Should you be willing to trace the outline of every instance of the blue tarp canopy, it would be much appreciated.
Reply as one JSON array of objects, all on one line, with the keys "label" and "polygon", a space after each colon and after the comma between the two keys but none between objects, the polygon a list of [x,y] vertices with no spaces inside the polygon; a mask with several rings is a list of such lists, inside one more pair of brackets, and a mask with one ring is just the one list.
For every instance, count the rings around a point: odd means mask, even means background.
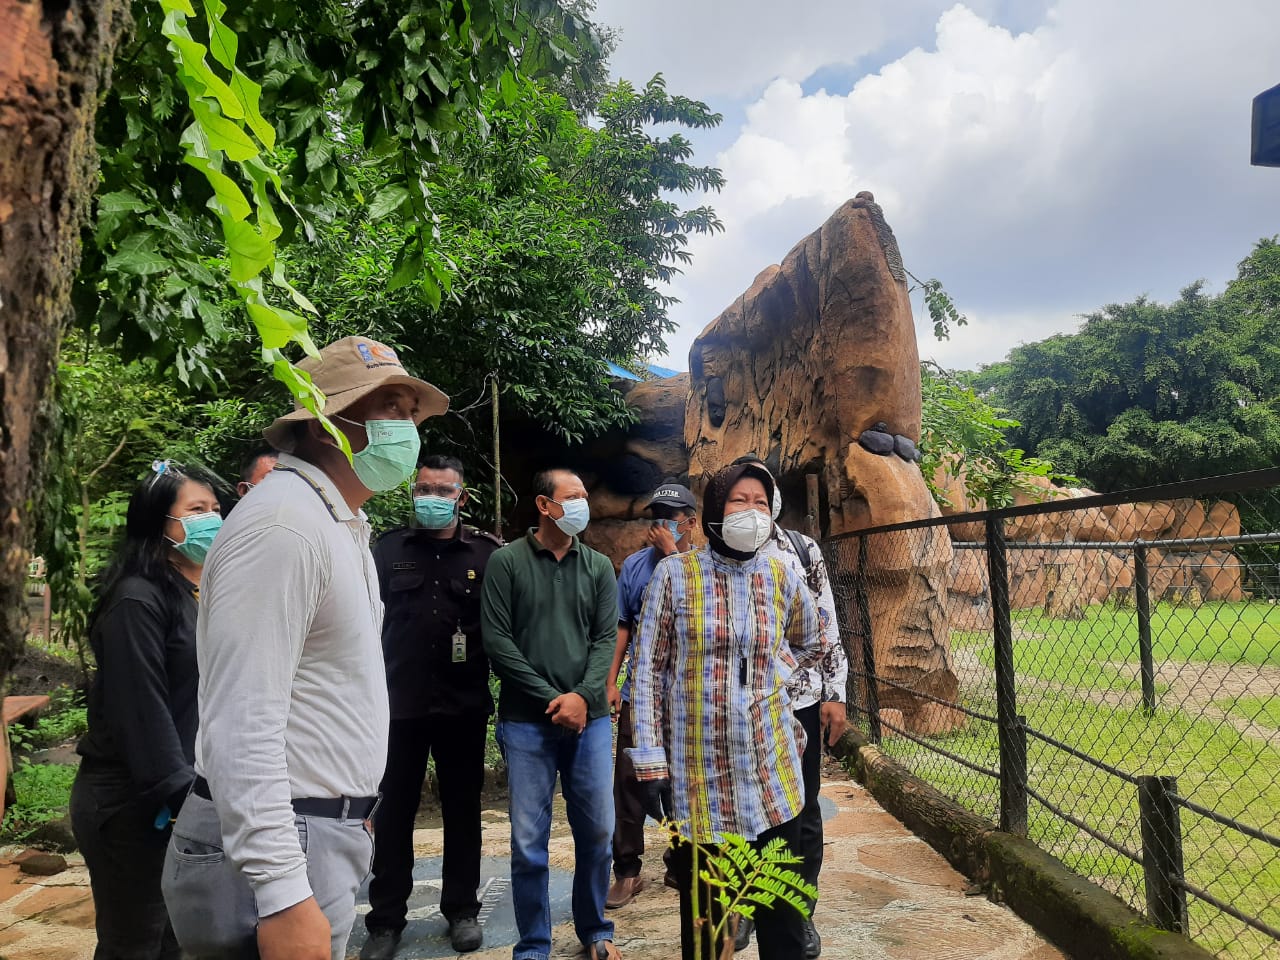
[{"label": "blue tarp canopy", "polygon": [[[614,363],[607,363],[608,369],[612,377],[637,381],[649,378],[644,378]],[[677,371],[647,363],[643,365],[652,378],[663,378],[675,376]]]}]

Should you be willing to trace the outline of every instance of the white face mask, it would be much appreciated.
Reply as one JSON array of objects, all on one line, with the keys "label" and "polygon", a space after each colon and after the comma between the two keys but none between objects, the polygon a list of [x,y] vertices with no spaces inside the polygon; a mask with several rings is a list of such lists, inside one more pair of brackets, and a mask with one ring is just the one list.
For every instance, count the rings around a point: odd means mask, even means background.
[{"label": "white face mask", "polygon": [[763,513],[753,508],[727,515],[721,526],[721,536],[727,546],[735,551],[754,554],[768,540],[772,527],[772,520]]},{"label": "white face mask", "polygon": [[550,502],[559,504],[564,511],[561,518],[553,518],[553,521],[560,530],[569,536],[576,536],[582,533],[587,528],[590,518],[590,509],[588,501],[584,498],[578,498],[561,502],[552,500]]}]

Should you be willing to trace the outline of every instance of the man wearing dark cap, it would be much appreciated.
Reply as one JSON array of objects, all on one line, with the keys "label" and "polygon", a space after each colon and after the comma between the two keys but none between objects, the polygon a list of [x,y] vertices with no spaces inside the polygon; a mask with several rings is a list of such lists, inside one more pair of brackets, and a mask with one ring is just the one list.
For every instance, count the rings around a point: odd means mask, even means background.
[{"label": "man wearing dark cap", "polygon": [[646,538],[649,545],[627,557],[622,566],[618,581],[618,601],[619,617],[616,648],[606,687],[618,727],[614,777],[615,827],[613,839],[613,860],[615,880],[606,897],[606,908],[618,908],[631,901],[645,886],[640,874],[644,849],[644,795],[626,751],[633,746],[630,704],[631,677],[629,672],[623,688],[619,690],[617,680],[636,630],[646,588],[658,563],[667,557],[688,550],[696,513],[696,500],[686,487],[670,479],[663,482],[653,495],[648,505],[653,521]]},{"label": "man wearing dark cap", "polygon": [[341,960],[354,919],[356,893],[368,871],[374,845],[368,828],[387,754],[389,710],[381,640],[382,605],[363,504],[377,492],[394,489],[412,477],[419,450],[418,426],[429,416],[445,413],[449,399],[435,387],[408,375],[393,349],[365,337],[346,337],[299,364],[326,398],[323,411],[350,444],[351,458],[312,413],[300,407],[274,422],[263,434],[280,453],[277,465],[227,519],[205,562],[198,623],[199,729],[195,750],[196,781],[173,830],[162,880],[176,937],[187,955],[205,958],[259,955],[264,960]]}]

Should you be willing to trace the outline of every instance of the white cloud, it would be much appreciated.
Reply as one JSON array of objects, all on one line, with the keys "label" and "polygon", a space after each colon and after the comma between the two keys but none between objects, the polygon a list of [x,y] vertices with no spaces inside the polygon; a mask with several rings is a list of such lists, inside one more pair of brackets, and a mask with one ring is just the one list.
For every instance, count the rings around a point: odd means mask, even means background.
[{"label": "white cloud", "polygon": [[[1212,6],[1192,0],[1061,0],[1034,31],[1015,34],[959,4],[940,14],[932,49],[916,48],[859,81],[847,95],[805,94],[793,79],[776,79],[746,108],[743,128],[717,159],[729,183],[713,201],[728,233],[694,240],[695,262],[673,291],[686,302],[672,312],[683,328],[671,341],[672,364],[683,366],[690,340],[768,264],[776,262],[844,200],[863,189],[872,189],[894,228],[909,268],[921,276],[939,276],[965,312],[986,318],[983,331],[959,330],[943,353],[994,361],[1012,344],[1060,329],[1074,329],[1076,313],[1147,292],[1166,298],[1197,277],[1225,281],[1256,238],[1280,231],[1280,173],[1248,167],[1249,100],[1276,81],[1274,51],[1280,48],[1280,22],[1273,0],[1231,0]],[[979,357],[966,340],[996,353]]]},{"label": "white cloud", "polygon": [[774,0],[738,0],[732,4],[715,0],[599,0],[593,19],[618,29],[621,43],[611,60],[612,73],[640,84],[656,72],[664,72],[673,90],[702,99],[752,94],[777,76],[801,81],[823,65],[852,62],[881,48],[889,38],[915,26],[927,25],[946,4],[941,0],[901,0],[892,4],[868,0],[806,0],[783,7]]},{"label": "white cloud", "polygon": [[947,369],[972,370],[1001,358],[1013,347],[1043,339],[1056,333],[1075,332],[1081,322],[1081,315],[1094,308],[1082,306],[1079,310],[1052,311],[1041,313],[1026,311],[1003,313],[979,314],[971,311],[966,313],[967,325],[952,329],[950,339],[939,341],[934,336],[931,322],[918,297],[913,297],[919,355],[922,361],[931,361]]}]

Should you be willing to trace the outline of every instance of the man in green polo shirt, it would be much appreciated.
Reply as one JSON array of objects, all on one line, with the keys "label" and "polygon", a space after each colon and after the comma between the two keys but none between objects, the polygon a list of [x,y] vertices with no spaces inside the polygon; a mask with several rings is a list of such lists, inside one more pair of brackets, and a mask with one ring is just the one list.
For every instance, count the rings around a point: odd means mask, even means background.
[{"label": "man in green polo shirt", "polygon": [[576,849],[572,901],[575,932],[594,960],[617,960],[612,922],[603,917],[609,879],[614,813],[612,793],[612,733],[605,687],[616,638],[617,604],[612,562],[577,539],[589,522],[588,494],[580,478],[566,469],[541,471],[533,482],[539,525],[490,557],[480,606],[483,643],[493,670],[501,682],[496,733],[508,770],[513,899],[520,938],[512,953],[513,960],[548,960],[552,946],[548,898],[548,847],[555,780],[558,771]]}]

